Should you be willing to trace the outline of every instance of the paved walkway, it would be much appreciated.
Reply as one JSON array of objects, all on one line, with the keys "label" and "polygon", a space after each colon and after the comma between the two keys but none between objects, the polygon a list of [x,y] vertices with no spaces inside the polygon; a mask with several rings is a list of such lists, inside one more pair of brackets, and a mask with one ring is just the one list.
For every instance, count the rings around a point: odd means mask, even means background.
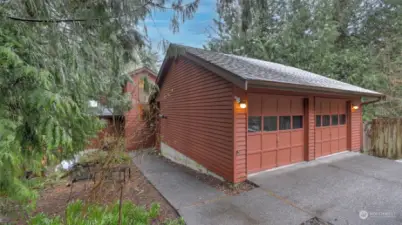
[{"label": "paved walkway", "polygon": [[180,167],[175,167],[158,156],[145,154],[140,154],[134,157],[134,162],[143,173],[156,188],[178,211],[188,225],[208,225],[225,224],[230,225],[271,224],[269,225],[299,224],[311,218],[311,215],[272,194],[260,188],[256,188],[248,192],[245,192],[237,196],[227,196],[222,192],[196,179],[180,169]]}]

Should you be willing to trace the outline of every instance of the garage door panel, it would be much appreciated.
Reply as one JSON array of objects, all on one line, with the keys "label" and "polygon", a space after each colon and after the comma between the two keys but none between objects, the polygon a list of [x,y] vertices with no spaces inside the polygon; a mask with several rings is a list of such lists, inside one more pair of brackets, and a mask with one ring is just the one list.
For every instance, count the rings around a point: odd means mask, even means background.
[{"label": "garage door panel", "polygon": [[339,128],[337,127],[332,127],[330,128],[331,130],[331,134],[330,132],[331,139],[338,139],[339,137]]},{"label": "garage door panel", "polygon": [[260,169],[261,165],[261,153],[259,152],[257,153],[248,154],[247,159],[247,167],[249,171],[258,171]]},{"label": "garage door panel", "polygon": [[268,152],[263,152],[262,155],[262,169],[268,169],[276,167],[277,151],[270,151]]},{"label": "garage door panel", "polygon": [[304,145],[304,131],[302,130],[298,130],[296,131],[292,131],[291,134],[291,144],[292,146],[299,145]]},{"label": "garage door panel", "polygon": [[263,98],[262,101],[262,114],[265,115],[276,115],[278,111],[278,99],[276,98]]},{"label": "garage door panel", "polygon": [[281,149],[277,151],[277,165],[280,166],[286,165],[291,163],[290,158],[290,152],[291,154],[290,148],[284,148],[286,149]]},{"label": "garage door panel", "polygon": [[278,135],[278,148],[283,148],[292,146],[291,145],[291,133],[289,132],[279,132]]},{"label": "garage door panel", "polygon": [[321,141],[327,141],[331,140],[330,128],[321,128]]},{"label": "garage door panel", "polygon": [[320,143],[316,143],[315,145],[315,149],[316,157],[318,157],[322,156],[322,144]]},{"label": "garage door panel", "polygon": [[346,126],[343,126],[339,127],[339,138],[347,138],[347,130]]},{"label": "garage door panel", "polygon": [[322,139],[322,134],[321,129],[316,129],[315,134],[315,140],[317,141],[321,141]]},{"label": "garage door panel", "polygon": [[[247,167],[248,172],[255,172],[304,160],[305,153],[304,150],[304,125],[296,122],[304,120],[292,116],[302,116],[304,119],[304,100],[302,97],[290,96],[282,96],[258,94],[250,94],[248,98],[249,107],[248,108],[249,112],[248,116],[258,116],[261,120],[261,132],[256,124],[256,118],[249,118],[249,124],[257,128],[248,131],[247,147],[248,163]],[[294,126],[292,121],[296,121]]]},{"label": "garage door panel", "polygon": [[248,135],[247,146],[247,150],[250,151],[260,151],[261,149],[261,135],[251,134],[253,135]]},{"label": "garage door panel", "polygon": [[339,147],[340,151],[346,151],[347,149],[347,143],[346,145],[347,141],[346,138],[342,138],[344,139],[340,139],[339,143]]},{"label": "garage door panel", "polygon": [[320,102],[316,102],[315,107],[315,113],[318,114],[322,114],[321,105],[321,103]]},{"label": "garage door panel", "polygon": [[338,111],[338,106],[339,102],[337,100],[333,100],[332,102],[331,100],[330,107],[331,113],[336,113],[337,115]]},{"label": "garage door panel", "polygon": [[251,116],[260,116],[261,114],[261,102],[262,96],[260,95],[250,95],[248,99],[248,115]]},{"label": "garage door panel", "polygon": [[277,133],[275,132],[272,132],[268,133],[263,133],[262,136],[262,150],[273,150],[277,149]]},{"label": "garage door panel", "polygon": [[[315,114],[320,116],[329,115],[331,119],[329,126],[323,127],[316,127],[316,132],[315,146],[319,146],[321,143],[321,150],[322,155],[326,155],[346,150],[347,148],[347,122],[344,120],[344,124],[340,124],[341,122],[341,116],[347,114],[347,100],[341,99],[334,99],[316,98],[316,109]],[[321,139],[319,134],[316,134],[321,132]],[[316,154],[317,158],[319,156]]]},{"label": "garage door panel", "polygon": [[346,101],[344,101],[339,104],[338,105],[338,113],[341,114],[346,114]]},{"label": "garage door panel", "polygon": [[291,111],[291,99],[286,97],[282,97],[278,99],[278,114],[281,115],[289,115]]},{"label": "garage door panel", "polygon": [[326,142],[322,142],[321,147],[322,156],[328,155],[331,154],[331,142],[329,141],[324,141]]},{"label": "garage door panel", "polygon": [[296,114],[303,115],[304,113],[304,102],[302,98],[294,98],[293,100],[292,98],[291,105],[291,112],[294,116]]},{"label": "garage door panel", "polygon": [[321,102],[321,113],[324,114],[329,114],[330,112],[330,105],[328,101],[325,101]]},{"label": "garage door panel", "polygon": [[331,143],[331,153],[335,153],[339,152],[339,140],[332,140]]},{"label": "garage door panel", "polygon": [[297,147],[292,147],[291,150],[291,162],[294,163],[304,161],[304,146],[299,146]]}]

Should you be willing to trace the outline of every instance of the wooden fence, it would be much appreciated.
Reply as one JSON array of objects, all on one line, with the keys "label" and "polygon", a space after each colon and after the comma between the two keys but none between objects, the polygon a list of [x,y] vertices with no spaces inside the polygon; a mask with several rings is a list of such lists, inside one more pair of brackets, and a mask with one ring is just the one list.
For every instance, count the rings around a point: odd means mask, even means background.
[{"label": "wooden fence", "polygon": [[364,134],[367,139],[363,138],[364,145],[370,145],[363,147],[368,150],[368,153],[378,157],[381,157],[393,159],[398,159],[402,158],[402,118],[378,118],[380,119],[375,119],[369,124],[364,124]]}]

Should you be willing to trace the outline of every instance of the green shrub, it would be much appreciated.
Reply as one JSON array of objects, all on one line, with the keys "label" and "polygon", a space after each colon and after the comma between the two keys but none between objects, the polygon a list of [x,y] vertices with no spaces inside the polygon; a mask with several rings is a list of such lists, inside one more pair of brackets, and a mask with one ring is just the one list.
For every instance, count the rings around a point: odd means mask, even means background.
[{"label": "green shrub", "polygon": [[[118,224],[119,216],[119,204],[118,202],[112,205],[108,206],[93,204],[85,205],[82,201],[78,200],[69,204],[66,210],[66,217],[62,219],[60,216],[52,217],[48,217],[44,214],[41,213],[30,219],[28,223],[30,225],[96,225],[105,225]],[[150,224],[152,220],[158,217],[160,208],[159,204],[152,204],[149,210],[147,210],[143,207],[137,206],[130,202],[126,201],[122,203],[122,212],[121,225],[145,225]],[[181,219],[179,220],[172,220],[166,221],[166,224],[173,225],[184,225],[184,221]]]}]

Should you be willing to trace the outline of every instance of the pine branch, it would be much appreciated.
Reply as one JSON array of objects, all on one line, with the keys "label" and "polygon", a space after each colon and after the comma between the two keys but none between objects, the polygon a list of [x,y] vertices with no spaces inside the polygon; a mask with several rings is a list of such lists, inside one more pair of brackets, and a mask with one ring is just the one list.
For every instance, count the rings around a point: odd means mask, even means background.
[{"label": "pine branch", "polygon": [[17,17],[7,16],[7,18],[16,21],[26,22],[41,23],[54,23],[73,22],[81,22],[97,20],[102,20],[116,18],[114,17],[110,17],[92,18],[72,19],[35,19],[21,18]]},{"label": "pine branch", "polygon": [[[7,16],[7,18],[11,20],[23,22],[40,23],[62,23],[81,22],[99,20],[116,19],[124,16],[123,14],[122,16],[114,17],[110,17],[88,18],[79,18],[59,19],[34,19],[17,17],[11,16]],[[144,8],[148,5],[154,6],[158,6],[150,0],[145,3],[139,7],[133,10],[132,13]]]}]

